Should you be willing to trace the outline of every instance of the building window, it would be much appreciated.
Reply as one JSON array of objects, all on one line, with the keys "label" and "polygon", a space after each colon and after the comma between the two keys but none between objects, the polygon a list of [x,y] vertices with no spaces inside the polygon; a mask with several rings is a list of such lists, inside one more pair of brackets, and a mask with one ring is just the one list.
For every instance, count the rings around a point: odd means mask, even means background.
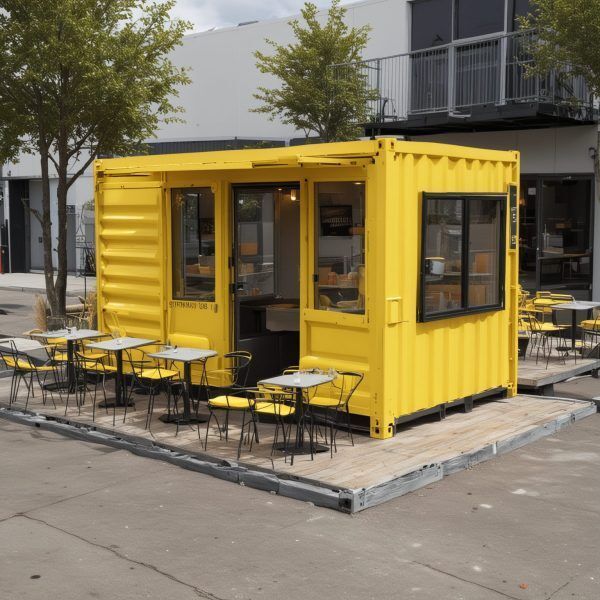
[{"label": "building window", "polygon": [[416,0],[412,5],[411,50],[417,50],[447,44],[452,41],[452,0]]},{"label": "building window", "polygon": [[421,266],[420,320],[424,321],[484,310],[500,309],[503,305],[503,290],[505,251],[505,220],[504,216],[505,196],[477,195],[424,194]]},{"label": "building window", "polygon": [[215,301],[215,218],[214,195],[209,188],[173,189],[171,195],[172,214],[173,298],[211,302]]},{"label": "building window", "polygon": [[504,31],[505,17],[505,0],[473,0],[456,0],[455,38],[460,39],[469,38]]},{"label": "building window", "polygon": [[358,314],[364,314],[365,310],[365,184],[361,182],[330,182],[316,184],[315,194],[316,198],[317,231],[316,236],[316,298],[315,305],[318,309]]},{"label": "building window", "polygon": [[518,17],[525,17],[531,14],[533,11],[531,0],[513,0],[514,3],[513,8],[513,16],[514,28],[515,30],[519,29],[518,22]]}]

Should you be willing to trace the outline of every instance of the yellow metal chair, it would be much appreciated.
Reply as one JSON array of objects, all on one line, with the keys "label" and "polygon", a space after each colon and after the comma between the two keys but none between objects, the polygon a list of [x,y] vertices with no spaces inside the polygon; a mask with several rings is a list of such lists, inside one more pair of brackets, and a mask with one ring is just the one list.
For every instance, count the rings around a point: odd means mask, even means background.
[{"label": "yellow metal chair", "polygon": [[[56,383],[55,366],[47,363],[40,365],[35,364],[29,355],[18,351],[13,342],[10,349],[6,348],[0,348],[0,359],[8,370],[12,370],[11,388],[9,394],[9,406],[16,402],[21,381],[24,382],[28,390],[25,405],[25,409],[27,409],[30,396],[35,398],[34,385],[34,377],[40,388],[42,395],[42,401],[45,406],[47,398],[46,378],[51,374],[54,376]],[[56,408],[53,396],[51,395],[53,406]],[[57,389],[60,397],[60,386]]]},{"label": "yellow metal chair", "polygon": [[566,365],[566,357],[568,354],[568,346],[565,342],[564,337],[564,333],[568,326],[558,325],[537,318],[536,313],[540,315],[540,311],[529,311],[521,315],[519,325],[519,329],[529,332],[532,343],[531,354],[536,350],[536,364],[538,364],[540,351],[541,350],[544,358],[546,358],[546,368],[548,367],[552,352],[552,340],[557,339],[562,343],[554,345],[557,351],[562,353],[563,360]]},{"label": "yellow metal chair", "polygon": [[594,318],[590,319],[582,320],[579,324],[581,335],[581,347],[582,355],[588,353],[587,343],[588,337],[591,345],[589,349],[590,353],[600,342],[600,309],[597,308],[593,309]]}]

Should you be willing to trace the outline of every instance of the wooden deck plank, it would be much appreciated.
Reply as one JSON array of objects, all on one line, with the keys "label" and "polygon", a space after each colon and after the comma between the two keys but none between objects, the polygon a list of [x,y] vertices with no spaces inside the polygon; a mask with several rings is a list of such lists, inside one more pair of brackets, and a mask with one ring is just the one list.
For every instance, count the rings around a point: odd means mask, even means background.
[{"label": "wooden deck plank", "polygon": [[519,361],[518,378],[518,387],[524,389],[534,389],[554,384],[582,374],[588,373],[595,370],[600,369],[600,360],[594,359],[579,359],[576,364],[572,358],[568,358],[565,365],[554,357],[546,369],[546,361],[541,358],[537,365],[534,358],[529,357]]}]

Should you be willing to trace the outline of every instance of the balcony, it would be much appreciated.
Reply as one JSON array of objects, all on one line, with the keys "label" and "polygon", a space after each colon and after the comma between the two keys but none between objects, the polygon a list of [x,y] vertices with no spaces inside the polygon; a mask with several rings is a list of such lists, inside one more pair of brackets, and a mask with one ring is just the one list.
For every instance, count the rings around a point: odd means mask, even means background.
[{"label": "balcony", "polygon": [[367,135],[378,133],[424,134],[457,131],[516,129],[592,123],[597,122],[597,104],[583,78],[573,74],[568,66],[551,72],[544,76],[529,76],[528,67],[533,62],[529,49],[537,39],[534,30],[498,36],[467,43],[456,43],[394,56],[332,66],[335,78],[347,78],[358,73],[375,97],[369,104],[369,121],[365,126]]}]

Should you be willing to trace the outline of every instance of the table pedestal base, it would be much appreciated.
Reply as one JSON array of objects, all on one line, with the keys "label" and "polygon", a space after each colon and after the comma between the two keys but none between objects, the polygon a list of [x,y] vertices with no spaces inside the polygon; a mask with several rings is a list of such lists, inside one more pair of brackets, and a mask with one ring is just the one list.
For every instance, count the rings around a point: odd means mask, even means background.
[{"label": "table pedestal base", "polygon": [[[289,443],[286,448],[285,443],[282,442],[275,444],[274,449],[283,453],[292,454],[292,448],[294,456],[310,455],[311,451],[310,444],[306,443],[301,446],[293,446]],[[328,452],[331,451],[329,447],[323,444],[314,444],[312,451],[313,454]]]},{"label": "table pedestal base", "polygon": [[204,423],[208,421],[208,417],[204,417],[201,415],[191,415],[188,417],[172,413],[170,414],[164,414],[159,417],[159,420],[165,423],[177,423],[180,425],[189,425],[193,424]]}]

